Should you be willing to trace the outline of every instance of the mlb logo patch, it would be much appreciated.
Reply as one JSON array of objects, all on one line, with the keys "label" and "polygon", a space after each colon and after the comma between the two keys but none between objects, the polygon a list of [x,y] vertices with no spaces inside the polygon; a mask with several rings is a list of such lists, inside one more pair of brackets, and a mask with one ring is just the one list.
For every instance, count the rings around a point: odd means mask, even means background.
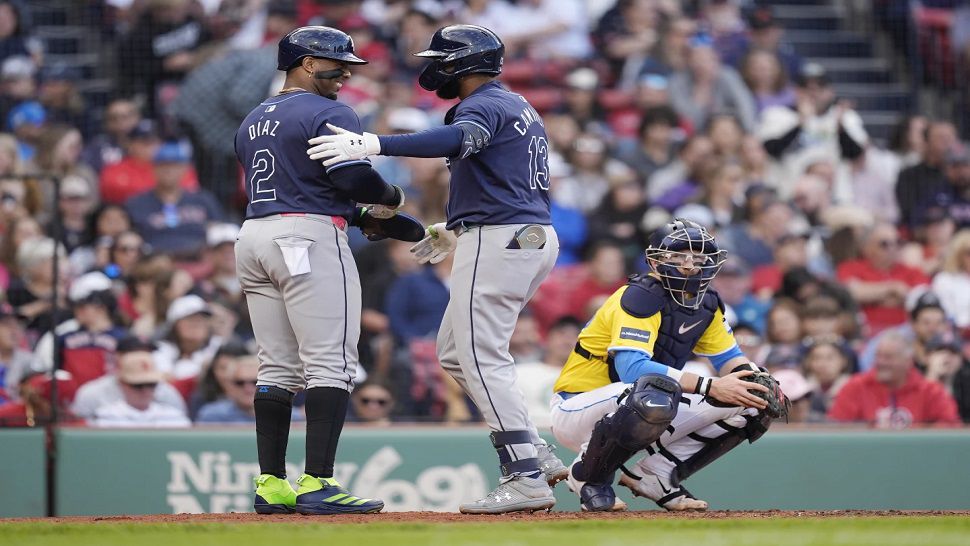
[{"label": "mlb logo patch", "polygon": [[619,338],[623,339],[627,339],[644,343],[650,342],[651,332],[639,329],[627,327],[622,327],[620,331]]}]

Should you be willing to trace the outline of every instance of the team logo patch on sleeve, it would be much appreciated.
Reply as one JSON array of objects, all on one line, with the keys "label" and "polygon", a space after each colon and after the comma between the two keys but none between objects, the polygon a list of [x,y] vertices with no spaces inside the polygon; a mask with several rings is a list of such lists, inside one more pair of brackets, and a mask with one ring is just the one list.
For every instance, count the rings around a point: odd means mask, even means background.
[{"label": "team logo patch on sleeve", "polygon": [[644,343],[650,342],[651,332],[643,330],[627,327],[622,327],[619,336],[620,339],[627,339]]}]

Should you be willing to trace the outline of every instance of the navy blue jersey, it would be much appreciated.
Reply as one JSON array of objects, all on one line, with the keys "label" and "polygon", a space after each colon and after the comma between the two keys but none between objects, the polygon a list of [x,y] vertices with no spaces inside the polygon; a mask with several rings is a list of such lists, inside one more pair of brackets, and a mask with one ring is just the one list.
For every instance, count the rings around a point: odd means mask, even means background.
[{"label": "navy blue jersey", "polygon": [[370,164],[367,160],[346,161],[326,168],[318,161],[311,160],[306,153],[307,140],[318,135],[331,133],[324,125],[329,123],[358,133],[362,132],[357,114],[346,104],[301,90],[268,99],[248,114],[236,134],[235,150],[245,172],[245,188],[249,201],[245,218],[256,218],[279,213],[296,212],[351,217],[356,203],[338,189],[329,178],[328,173],[343,166],[359,163]]},{"label": "navy blue jersey", "polygon": [[507,90],[494,80],[481,86],[452,109],[446,117],[446,124],[472,124],[484,133],[484,147],[475,153],[449,158],[451,177],[449,200],[447,210],[447,227],[451,230],[461,223],[482,224],[513,224],[522,223],[551,224],[550,212],[548,161],[549,147],[543,122],[537,112],[522,96]]}]

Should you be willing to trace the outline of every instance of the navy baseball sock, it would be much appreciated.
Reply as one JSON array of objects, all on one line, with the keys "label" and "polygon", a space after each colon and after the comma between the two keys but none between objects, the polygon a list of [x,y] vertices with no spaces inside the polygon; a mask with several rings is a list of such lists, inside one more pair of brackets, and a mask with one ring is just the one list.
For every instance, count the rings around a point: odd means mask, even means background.
[{"label": "navy baseball sock", "polygon": [[318,478],[332,478],[336,451],[348,409],[349,392],[343,389],[330,387],[316,387],[306,390],[306,461],[305,473]]},{"label": "navy baseball sock", "polygon": [[261,474],[270,474],[280,478],[286,478],[285,459],[291,417],[293,393],[279,387],[259,385],[254,398],[254,410],[255,414],[258,458]]}]

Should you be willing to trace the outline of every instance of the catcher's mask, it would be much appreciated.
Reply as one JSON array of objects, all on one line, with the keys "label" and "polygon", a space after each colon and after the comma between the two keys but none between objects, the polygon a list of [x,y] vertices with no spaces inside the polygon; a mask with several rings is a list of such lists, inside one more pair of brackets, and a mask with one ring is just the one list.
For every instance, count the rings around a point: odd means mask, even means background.
[{"label": "catcher's mask", "polygon": [[711,282],[721,268],[727,257],[727,251],[719,249],[715,240],[705,227],[692,221],[678,218],[660,228],[651,236],[649,245],[646,251],[646,261],[676,303],[686,308],[695,309],[699,308]]}]

